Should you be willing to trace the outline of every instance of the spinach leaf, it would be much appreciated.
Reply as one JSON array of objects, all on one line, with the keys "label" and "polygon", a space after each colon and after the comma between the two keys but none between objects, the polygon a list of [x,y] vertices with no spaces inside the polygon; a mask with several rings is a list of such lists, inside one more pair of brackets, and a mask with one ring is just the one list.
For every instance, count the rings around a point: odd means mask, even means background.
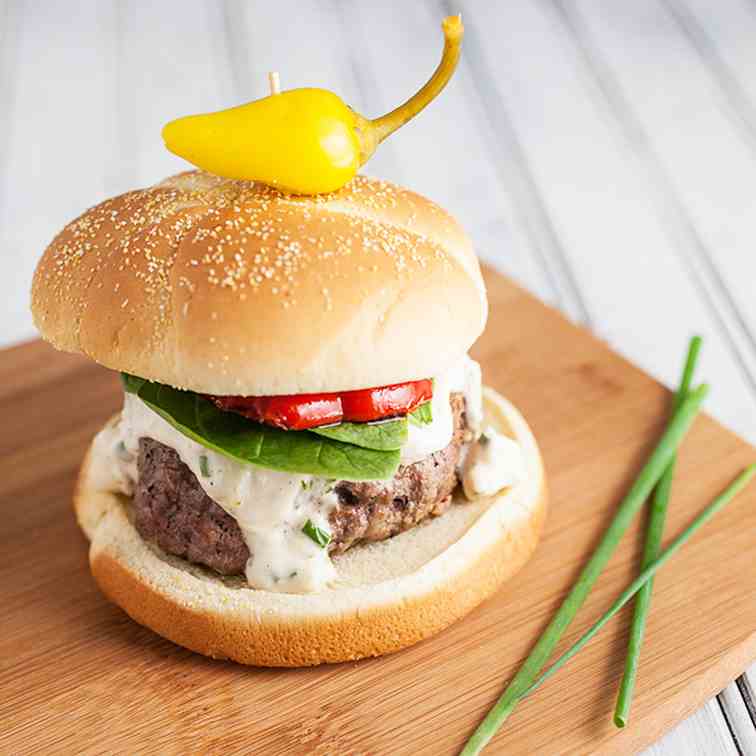
[{"label": "spinach leaf", "polygon": [[221,411],[212,402],[197,394],[126,375],[123,378],[125,391],[136,395],[177,430],[202,445],[241,462],[276,470],[347,480],[374,480],[391,478],[399,467],[399,450],[382,451],[364,448],[304,431],[286,431],[256,423],[235,413]]},{"label": "spinach leaf", "polygon": [[120,373],[121,378],[125,392],[137,394],[142,385],[147,382],[145,379],[125,373]]},{"label": "spinach leaf", "polygon": [[432,422],[431,402],[427,401],[405,417],[371,423],[362,423],[344,422],[330,427],[309,429],[314,433],[332,439],[338,440],[368,449],[381,450],[398,450],[406,443],[408,436],[408,420],[416,425],[424,425]]},{"label": "spinach leaf", "polygon": [[418,407],[411,413],[408,415],[409,421],[416,425],[421,425],[430,424],[432,421],[432,405],[431,401],[427,401]]},{"label": "spinach leaf", "polygon": [[382,422],[372,423],[363,423],[343,422],[335,426],[320,428],[312,428],[311,432],[324,437],[337,440],[368,449],[379,450],[398,450],[406,443],[408,435],[407,421],[406,417]]}]

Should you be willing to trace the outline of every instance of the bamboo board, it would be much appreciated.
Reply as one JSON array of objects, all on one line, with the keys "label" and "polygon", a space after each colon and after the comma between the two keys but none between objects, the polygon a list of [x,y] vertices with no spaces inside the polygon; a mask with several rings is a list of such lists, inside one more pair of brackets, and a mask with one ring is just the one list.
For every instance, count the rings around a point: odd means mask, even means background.
[{"label": "bamboo board", "polygon": [[[100,595],[87,570],[87,544],[69,508],[78,463],[92,434],[118,406],[120,393],[117,377],[83,359],[57,353],[38,341],[0,353],[0,409],[1,415],[0,538],[0,753],[184,753],[452,754],[461,747],[545,625],[603,531],[615,507],[662,428],[670,393],[577,327],[499,275],[487,273],[492,318],[473,354],[483,365],[485,379],[519,405],[541,443],[552,495],[545,535],[531,563],[490,601],[434,639],[387,658],[300,670],[255,669],[209,660],[177,647],[137,625]],[[616,688],[622,666],[629,613],[623,613],[534,696],[522,704],[490,746],[490,753],[630,753],[652,742],[741,673],[756,654],[756,491],[751,489],[701,531],[658,576],[630,726],[619,732],[610,723]],[[747,463],[756,459],[756,450],[709,418],[700,418],[682,450],[667,532],[674,535]],[[642,541],[641,519],[622,544],[560,648],[572,643],[634,576]]]}]

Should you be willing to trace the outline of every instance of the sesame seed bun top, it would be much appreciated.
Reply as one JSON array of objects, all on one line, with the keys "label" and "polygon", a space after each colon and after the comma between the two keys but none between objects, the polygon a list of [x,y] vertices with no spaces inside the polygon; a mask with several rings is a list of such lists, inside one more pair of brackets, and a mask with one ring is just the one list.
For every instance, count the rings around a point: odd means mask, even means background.
[{"label": "sesame seed bun top", "polygon": [[32,288],[32,310],[38,330],[58,349],[85,354],[108,367],[178,387],[216,394],[261,395],[351,390],[438,375],[469,348],[486,324],[487,304],[477,259],[464,232],[446,212],[425,198],[389,183],[359,176],[337,193],[310,197],[290,196],[260,184],[225,179],[201,172],[187,172],[146,189],[132,191],[99,204],[68,225],[51,243],[37,267]]}]

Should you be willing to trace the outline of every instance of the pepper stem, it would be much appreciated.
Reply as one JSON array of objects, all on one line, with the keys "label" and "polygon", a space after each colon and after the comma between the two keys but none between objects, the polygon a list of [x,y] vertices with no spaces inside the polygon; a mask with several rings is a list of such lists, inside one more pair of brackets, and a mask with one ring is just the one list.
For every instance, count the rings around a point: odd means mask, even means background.
[{"label": "pepper stem", "polygon": [[448,16],[441,22],[445,41],[441,60],[431,77],[419,91],[398,107],[381,117],[370,120],[357,116],[357,123],[362,143],[361,165],[365,163],[373,153],[378,145],[391,134],[406,123],[421,111],[438,96],[453,75],[459,60],[464,29],[460,15]]}]

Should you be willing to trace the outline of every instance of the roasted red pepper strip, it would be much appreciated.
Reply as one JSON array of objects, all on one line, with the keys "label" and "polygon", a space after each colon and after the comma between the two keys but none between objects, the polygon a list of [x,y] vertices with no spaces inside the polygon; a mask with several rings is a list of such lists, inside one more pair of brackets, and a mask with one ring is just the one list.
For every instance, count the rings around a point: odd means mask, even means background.
[{"label": "roasted red pepper strip", "polygon": [[417,408],[420,404],[431,399],[433,385],[431,380],[422,380],[363,390],[345,392],[340,395],[342,403],[344,420],[356,422],[366,422],[392,416],[405,415]]},{"label": "roasted red pepper strip", "polygon": [[213,396],[212,400],[220,409],[237,412],[253,420],[289,430],[299,430],[341,422],[343,418],[341,402],[337,394],[308,394],[304,395],[284,395],[264,397]]},{"label": "roasted red pepper strip", "polygon": [[368,389],[338,393],[285,395],[262,397],[220,396],[209,397],[220,409],[237,412],[253,420],[289,430],[300,430],[347,421],[366,422],[405,415],[432,397],[432,380],[422,380]]}]

